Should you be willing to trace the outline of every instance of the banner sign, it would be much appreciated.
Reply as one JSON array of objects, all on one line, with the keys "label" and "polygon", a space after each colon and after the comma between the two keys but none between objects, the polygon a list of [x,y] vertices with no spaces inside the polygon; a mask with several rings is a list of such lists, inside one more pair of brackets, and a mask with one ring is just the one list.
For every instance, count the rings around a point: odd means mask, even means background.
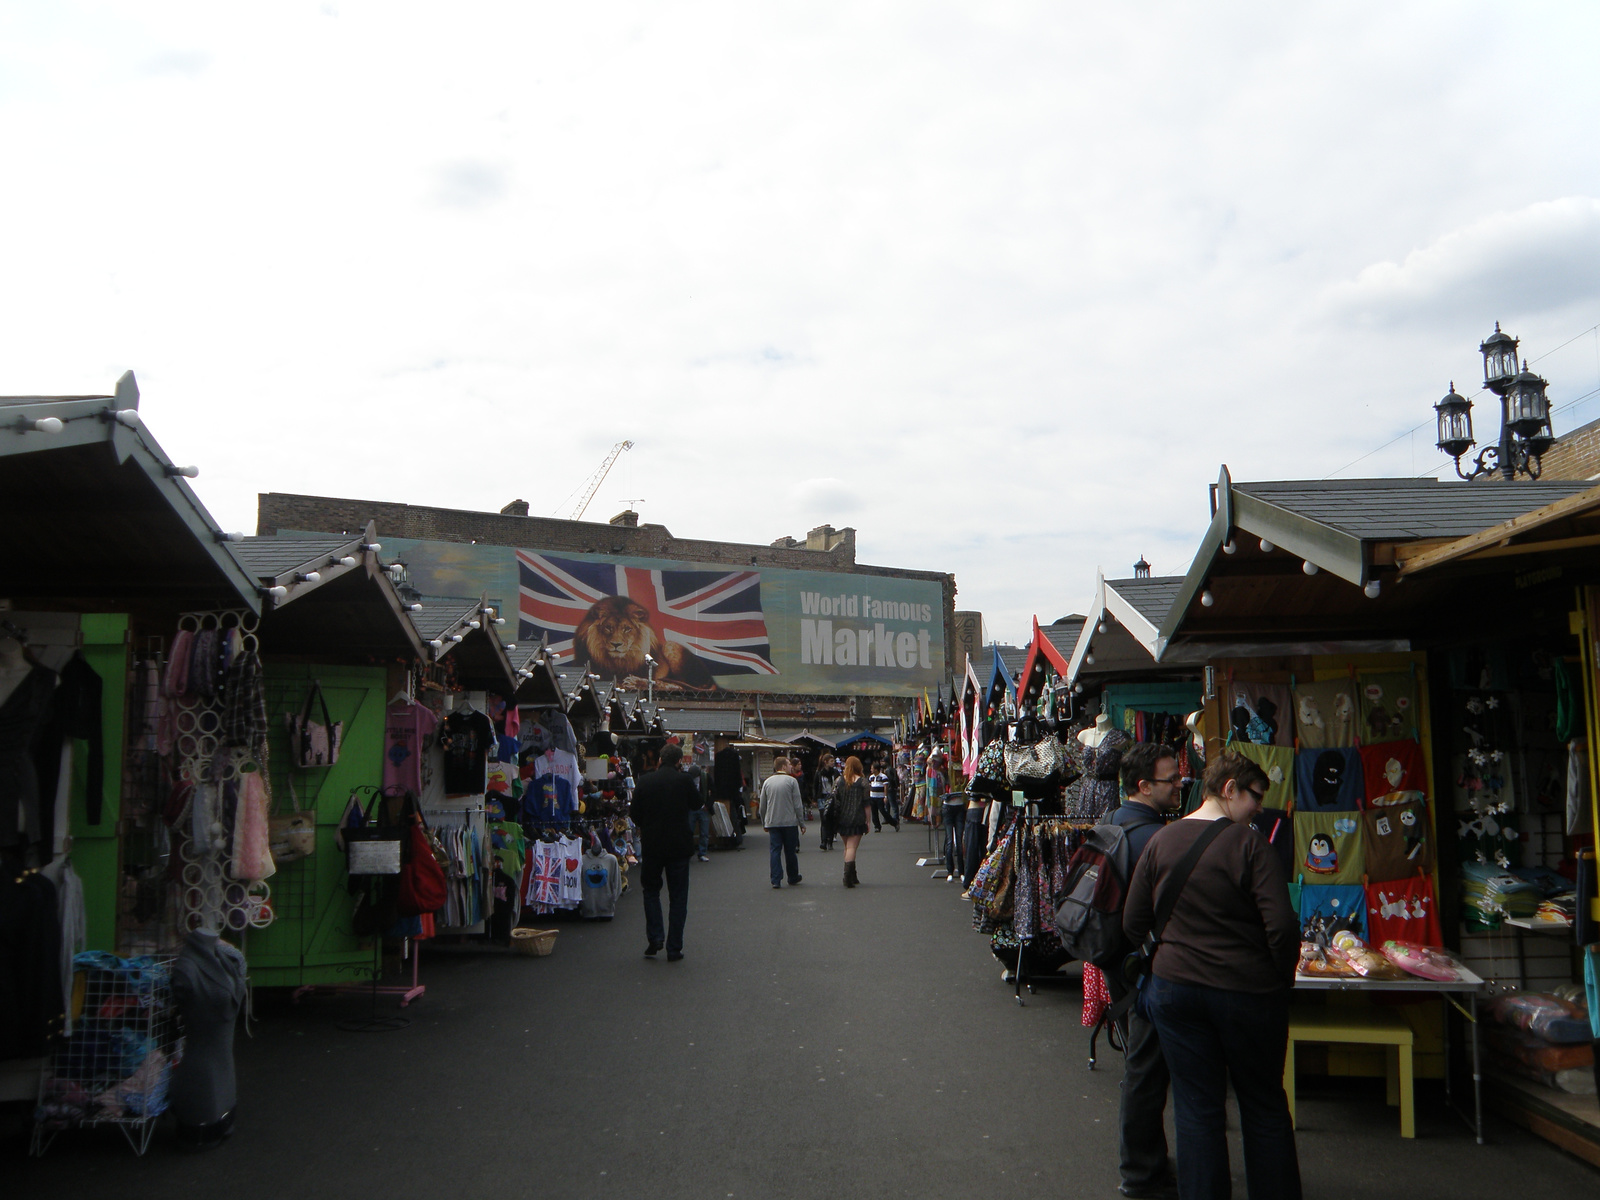
[{"label": "banner sign", "polygon": [[[406,563],[411,584],[426,597],[475,597],[485,591],[508,620],[504,638],[531,647],[544,641],[560,660],[580,662],[607,679],[643,689],[653,674],[656,691],[724,690],[781,694],[921,695],[947,678],[941,588],[938,582],[884,576],[721,565],[531,550],[491,545],[385,538],[384,547]],[[509,636],[510,620],[516,619],[516,637]]]}]

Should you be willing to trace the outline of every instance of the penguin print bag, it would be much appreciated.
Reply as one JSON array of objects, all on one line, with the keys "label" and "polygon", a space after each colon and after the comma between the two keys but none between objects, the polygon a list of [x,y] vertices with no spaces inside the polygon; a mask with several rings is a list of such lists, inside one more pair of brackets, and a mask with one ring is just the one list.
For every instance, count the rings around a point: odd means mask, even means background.
[{"label": "penguin print bag", "polygon": [[1366,870],[1366,865],[1362,832],[1362,814],[1358,812],[1297,812],[1294,817],[1295,845],[1295,874],[1303,876],[1306,884],[1361,884]]}]

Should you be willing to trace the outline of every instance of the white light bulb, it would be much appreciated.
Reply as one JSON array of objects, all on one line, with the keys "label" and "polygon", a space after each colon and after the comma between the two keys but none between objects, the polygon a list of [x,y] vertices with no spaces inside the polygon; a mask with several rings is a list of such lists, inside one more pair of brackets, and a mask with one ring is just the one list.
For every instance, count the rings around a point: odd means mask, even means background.
[{"label": "white light bulb", "polygon": [[320,582],[321,578],[321,573],[316,570],[302,573],[298,577],[302,582],[313,583]]},{"label": "white light bulb", "polygon": [[1094,664],[1095,660],[1095,656],[1091,653],[1087,653],[1085,656],[1085,662],[1090,665]]},{"label": "white light bulb", "polygon": [[1363,591],[1366,597],[1370,599],[1376,599],[1380,595],[1381,589],[1381,582],[1375,579],[1370,581],[1364,586]]},{"label": "white light bulb", "polygon": [[354,567],[357,563],[357,559],[347,555],[337,560],[339,565],[346,567]]},{"label": "white light bulb", "polygon": [[287,596],[288,592],[288,587],[281,585],[277,585],[265,589],[266,593],[275,599],[281,599]]},{"label": "white light bulb", "polygon": [[1263,537],[1259,543],[1261,551],[1265,553],[1272,553],[1275,549],[1275,545]]},{"label": "white light bulb", "polygon": [[45,417],[29,421],[26,426],[34,431],[51,434],[57,434],[63,431],[64,425],[61,419],[54,417]]},{"label": "white light bulb", "polygon": [[468,622],[468,627],[474,630],[477,630],[481,628],[481,622],[475,619]]},{"label": "white light bulb", "polygon": [[1309,576],[1317,574],[1320,568],[1314,563],[1309,560],[1304,560],[1302,566],[1303,573]]},{"label": "white light bulb", "polygon": [[1106,623],[1102,622],[1097,625],[1097,632],[1104,635],[1107,631],[1107,627]]},{"label": "white light bulb", "polygon": [[450,641],[453,643],[458,643],[462,641],[464,636],[459,633],[450,634]]},{"label": "white light bulb", "polygon": [[496,617],[494,621],[496,626],[502,626],[506,624],[506,619],[502,617]]},{"label": "white light bulb", "polygon": [[363,543],[360,548],[363,552],[371,552],[375,553],[381,550],[382,546],[381,543],[374,542],[372,543]]},{"label": "white light bulb", "polygon": [[1214,597],[1211,591],[1208,589],[1202,592],[1200,598],[1202,605],[1206,607],[1212,607],[1215,602]]},{"label": "white light bulb", "polygon": [[423,606],[419,603],[412,603],[407,606],[409,612],[422,612]]},{"label": "white light bulb", "polygon": [[138,428],[141,422],[140,413],[135,409],[116,410],[111,416],[115,421],[125,427],[132,429]]},{"label": "white light bulb", "polygon": [[509,643],[505,645],[505,649],[510,650],[516,650],[516,643]]},{"label": "white light bulb", "polygon": [[1073,688],[1075,694],[1081,694],[1083,690],[1083,685],[1080,683],[1074,685],[1074,690]]},{"label": "white light bulb", "polygon": [[434,639],[430,639],[429,645],[436,650],[442,649],[443,645],[443,640],[436,638]]},{"label": "white light bulb", "polygon": [[1222,551],[1226,554],[1231,555],[1237,552],[1237,545],[1233,539],[1229,539],[1222,547]]}]

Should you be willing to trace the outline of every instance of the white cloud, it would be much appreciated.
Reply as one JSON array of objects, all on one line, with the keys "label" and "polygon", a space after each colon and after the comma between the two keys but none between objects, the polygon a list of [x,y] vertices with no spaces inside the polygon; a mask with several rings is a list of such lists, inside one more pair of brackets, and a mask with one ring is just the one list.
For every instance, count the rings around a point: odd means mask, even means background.
[{"label": "white cloud", "polygon": [[1578,196],[1532,204],[1512,212],[1498,213],[1449,232],[1397,262],[1385,261],[1366,267],[1353,279],[1330,288],[1328,305],[1333,313],[1367,325],[1421,322],[1482,321],[1485,313],[1536,314],[1577,304],[1600,305],[1600,199]]},{"label": "white cloud", "polygon": [[[636,441],[595,500],[595,512],[644,495],[643,516],[685,536],[765,541],[827,521],[857,526],[862,561],[956,572],[962,605],[983,609],[1000,638],[1089,603],[1096,566],[1121,575],[1142,552],[1162,573],[1185,568],[1207,519],[1206,489],[1226,461],[1236,478],[1323,476],[1425,418],[1447,382],[1476,369],[1476,344],[1501,318],[1533,358],[1600,320],[1594,233],[1600,162],[1587,153],[1600,80],[1589,61],[1600,10],[1574,5],[1523,10],[1509,27],[1488,4],[1151,5],[742,3],[422,6],[318,0],[248,9],[194,1],[136,6],[21,0],[0,8],[0,158],[15,184],[0,191],[0,392],[89,392],[137,370],[150,429],[176,457],[202,465],[201,494],[229,527],[251,526],[257,491],[313,491],[496,510],[516,495],[550,513],[624,436]],[[1595,387],[1594,348],[1581,340],[1540,366],[1558,403]],[[1432,437],[1406,439],[1358,469],[1390,474],[1429,466]]]}]

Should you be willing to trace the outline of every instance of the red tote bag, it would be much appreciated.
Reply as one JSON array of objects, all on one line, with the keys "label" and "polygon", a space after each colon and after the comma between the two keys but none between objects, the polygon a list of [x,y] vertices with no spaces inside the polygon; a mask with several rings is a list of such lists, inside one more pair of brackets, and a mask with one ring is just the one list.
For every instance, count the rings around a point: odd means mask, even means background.
[{"label": "red tote bag", "polygon": [[405,917],[438,912],[444,905],[447,893],[446,876],[432,852],[427,835],[421,823],[412,823],[408,836],[407,847],[409,857],[402,866],[398,882],[397,911]]},{"label": "red tote bag", "polygon": [[1442,947],[1442,928],[1438,915],[1431,879],[1418,874],[1408,879],[1368,884],[1366,888],[1369,943],[1373,948],[1380,948],[1386,940],[1405,940],[1432,947]]}]

